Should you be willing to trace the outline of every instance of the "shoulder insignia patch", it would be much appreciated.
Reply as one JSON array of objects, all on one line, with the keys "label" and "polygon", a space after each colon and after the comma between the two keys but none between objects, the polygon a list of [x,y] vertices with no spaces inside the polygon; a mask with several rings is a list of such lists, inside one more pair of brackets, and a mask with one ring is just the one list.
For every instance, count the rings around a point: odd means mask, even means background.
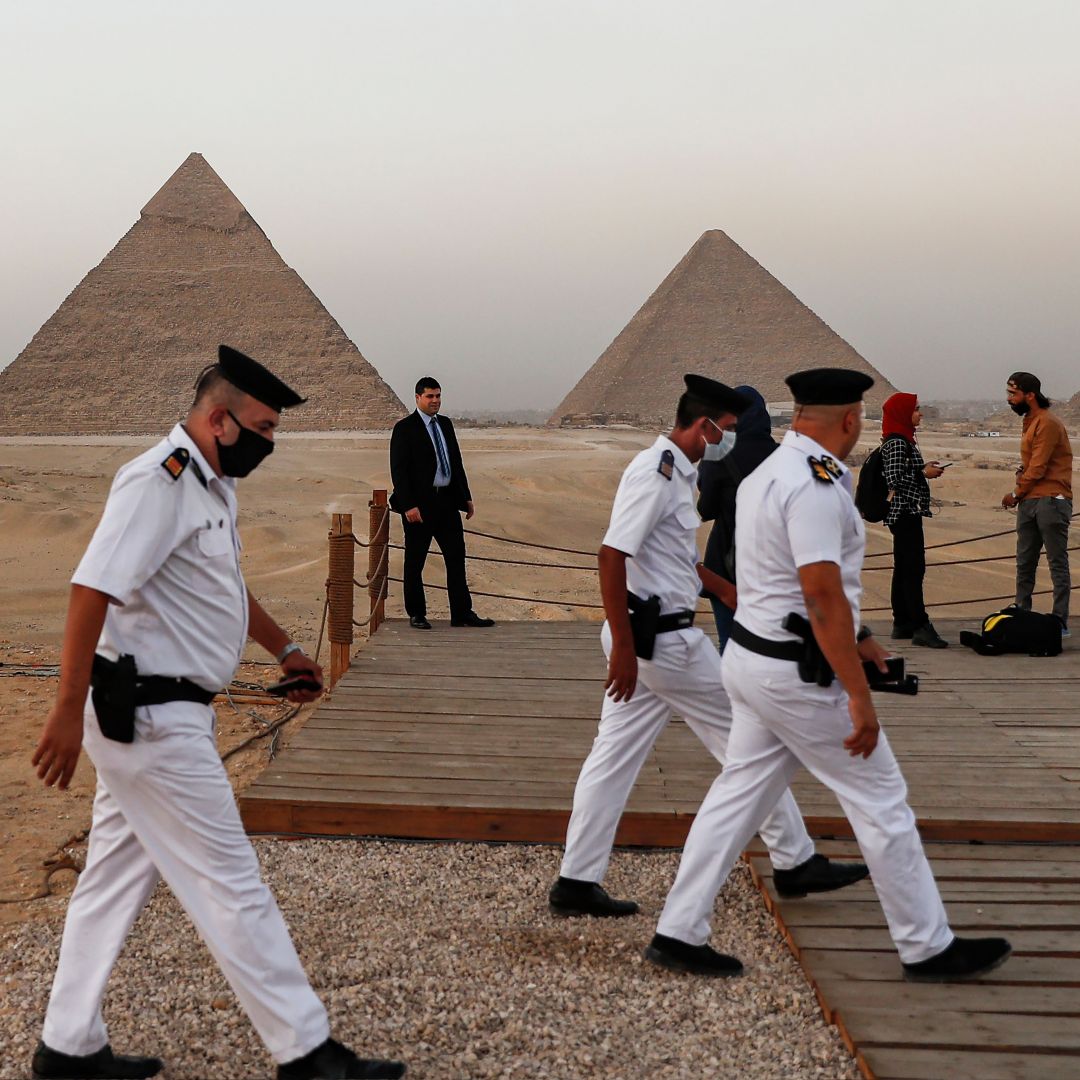
[{"label": "shoulder insignia patch", "polygon": [[[830,484],[833,484],[833,475],[830,469],[825,465],[824,461],[812,456],[808,456],[807,461],[812,475],[817,481]],[[825,455],[825,460],[829,460],[835,469],[835,463]]]},{"label": "shoulder insignia patch", "polygon": [[190,459],[190,452],[186,449],[182,447],[175,449],[161,464],[174,480],[178,480],[188,466]]},{"label": "shoulder insignia patch", "polygon": [[672,450],[664,450],[661,455],[659,465],[657,471],[669,481],[672,480],[675,459]]},{"label": "shoulder insignia patch", "polygon": [[828,455],[823,455],[820,460],[823,466],[833,479],[839,479],[842,474],[841,469],[835,459]]}]

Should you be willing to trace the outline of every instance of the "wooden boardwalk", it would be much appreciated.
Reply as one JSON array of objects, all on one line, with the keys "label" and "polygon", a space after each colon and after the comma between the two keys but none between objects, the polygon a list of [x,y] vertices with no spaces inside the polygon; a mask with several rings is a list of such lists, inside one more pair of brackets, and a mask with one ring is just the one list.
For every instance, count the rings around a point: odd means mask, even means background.
[{"label": "wooden boardwalk", "polygon": [[[983,658],[956,646],[938,653],[901,646],[923,687],[916,699],[878,695],[875,701],[908,780],[911,799],[955,929],[964,935],[1005,934],[1016,951],[1007,965],[976,985],[915,986],[904,981],[870,882],[824,898],[783,902],[772,891],[768,858],[751,855],[755,878],[819,997],[825,1017],[836,1024],[866,1076],[884,1080],[1080,1078],[1080,650],[1071,642],[1057,659]],[[250,832],[562,842],[577,772],[595,733],[605,669],[595,623],[504,623],[490,631],[438,628],[423,635],[391,621],[355,656],[352,669],[299,733],[240,799],[242,816]],[[676,721],[661,736],[639,779],[620,828],[620,844],[679,846],[716,769],[686,726]],[[803,773],[793,786],[812,833],[827,838],[820,850],[853,853],[849,829],[832,795]],[[957,626],[938,621],[938,628],[955,642]]]},{"label": "wooden boardwalk", "polygon": [[[884,1080],[1058,1080],[1080,1077],[1080,849],[1073,845],[982,845],[930,843],[926,848],[955,931],[966,936],[1007,936],[1015,951],[1005,966],[976,983],[921,985],[905,983],[873,888],[869,881],[824,898],[784,901],[775,897],[767,855],[753,854],[750,864],[786,938],[816,991],[826,1018],[835,1024],[866,1076]],[[856,855],[855,845],[823,844],[827,853]]]},{"label": "wooden boardwalk", "polygon": [[[268,767],[240,801],[249,831],[559,842],[563,838],[577,772],[594,737],[605,669],[595,623],[504,623],[490,630],[439,628],[422,634],[392,620],[355,655],[352,668],[283,754]],[[1080,653],[1071,651],[1053,659],[985,658],[958,647],[936,653],[908,647],[909,664],[924,679],[917,699],[878,694],[875,699],[908,781],[911,801],[926,839],[1080,841]],[[687,726],[675,722],[664,732],[640,777],[621,827],[620,843],[681,846],[689,823],[717,770]],[[793,786],[811,831],[822,836],[851,836],[850,828],[832,794],[802,773]]]}]

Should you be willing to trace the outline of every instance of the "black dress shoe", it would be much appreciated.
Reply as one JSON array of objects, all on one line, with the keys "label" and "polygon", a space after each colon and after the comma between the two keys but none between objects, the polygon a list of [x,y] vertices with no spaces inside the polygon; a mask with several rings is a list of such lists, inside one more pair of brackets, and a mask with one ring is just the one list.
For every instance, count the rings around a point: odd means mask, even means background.
[{"label": "black dress shoe", "polygon": [[833,863],[824,855],[816,854],[807,861],[792,869],[783,870],[773,869],[774,886],[778,895],[784,898],[801,898],[810,893],[823,893],[837,890],[869,877],[869,870],[864,863]]},{"label": "black dress shoe", "polygon": [[277,1080],[392,1080],[403,1076],[407,1070],[405,1064],[397,1061],[359,1058],[356,1054],[333,1039],[328,1040],[303,1057],[278,1065]]},{"label": "black dress shoe", "polygon": [[560,876],[549,892],[549,907],[552,914],[563,917],[585,916],[600,917],[623,917],[635,915],[639,910],[638,904],[632,901],[614,899],[597,883],[565,878]]},{"label": "black dress shoe", "polygon": [[432,629],[430,622],[424,616],[411,616],[409,622],[410,628],[421,630],[428,630]]},{"label": "black dress shoe", "polygon": [[496,625],[493,619],[479,617],[475,612],[470,612],[461,619],[451,619],[451,626],[456,627],[490,627]]},{"label": "black dress shoe", "polygon": [[948,642],[939,636],[932,623],[928,622],[915,631],[911,639],[913,645],[939,649],[948,648]]},{"label": "black dress shoe", "polygon": [[915,632],[915,627],[905,624],[894,622],[890,636],[892,640],[910,640]]},{"label": "black dress shoe", "polygon": [[40,1041],[32,1058],[31,1069],[34,1080],[45,1080],[50,1077],[59,1080],[92,1080],[97,1077],[103,1080],[140,1080],[154,1076],[164,1068],[163,1060],[153,1057],[142,1057],[115,1055],[108,1044],[94,1054],[81,1056],[69,1055],[53,1050]]},{"label": "black dress shoe", "polygon": [[1004,938],[965,938],[954,937],[952,943],[942,952],[924,961],[902,965],[905,980],[916,982],[946,982],[971,978],[987,973],[1002,965],[1011,953],[1011,944]]},{"label": "black dress shoe", "polygon": [[654,964],[671,970],[712,977],[732,977],[743,974],[743,966],[737,958],[718,952],[706,944],[696,946],[656,933],[644,953],[644,957]]}]

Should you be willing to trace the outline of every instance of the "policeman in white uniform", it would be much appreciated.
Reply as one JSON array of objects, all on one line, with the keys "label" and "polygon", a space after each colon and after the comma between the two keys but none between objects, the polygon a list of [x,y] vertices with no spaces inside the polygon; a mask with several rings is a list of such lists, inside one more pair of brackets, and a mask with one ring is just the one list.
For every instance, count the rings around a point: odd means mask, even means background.
[{"label": "policeman in white uniform", "polygon": [[398,1062],[364,1061],[330,1038],[326,1010],[308,983],[275,900],[260,876],[257,858],[241,824],[228,778],[216,748],[211,700],[231,679],[248,635],[267,648],[297,685],[287,695],[294,702],[313,700],[321,691],[322,673],[247,591],[240,569],[235,478],[245,476],[271,451],[281,410],[304,400],[253,359],[222,345],[218,363],[201,374],[191,412],[161,443],[122,467],[115,478],[99,525],[75,573],[64,639],[59,691],[33,760],[44,783],[66,789],[84,742],[98,775],[87,861],[68,907],[60,957],[39,1046],[31,1064],[35,1077],[148,1077],[162,1069],[158,1058],[118,1056],[109,1047],[100,1005],[109,975],[129,930],[160,879],[164,879],[190,916],[278,1066],[278,1077],[398,1077],[405,1067]]},{"label": "policeman in white uniform", "polygon": [[[725,958],[707,945],[715,897],[762,815],[786,789],[800,763],[835,793],[847,815],[872,876],[907,979],[937,982],[979,974],[1004,962],[1011,948],[1004,939],[958,939],[951,930],[907,800],[906,786],[885,734],[880,731],[862,662],[885,669],[885,653],[858,621],[865,533],[852,499],[851,474],[842,462],[855,446],[862,427],[862,395],[874,381],[861,372],[820,368],[787,378],[797,406],[792,426],[778,450],[741,484],[737,500],[738,602],[731,642],[724,655],[725,681],[734,709],[727,763],[705,799],[688,836],[680,867],[646,957],[659,965],[706,975],[727,974]],[[790,613],[810,621],[802,640],[783,626]]]},{"label": "policeman in white uniform", "polygon": [[[558,915],[626,916],[639,910],[635,902],[611,898],[601,886],[622,812],[642,765],[673,711],[681,715],[710,752],[723,764],[732,714],[722,679],[722,657],[701,630],[693,626],[695,605],[704,578],[712,589],[731,585],[697,563],[696,462],[706,455],[713,460],[734,443],[730,428],[749,402],[724,384],[701,376],[687,375],[673,430],[635,457],[623,473],[599,556],[600,585],[607,618],[600,637],[610,665],[598,733],[577,783],[560,876],[548,895],[552,912]],[[768,847],[778,880],[789,896],[837,889],[867,876],[863,864],[833,864],[815,852],[791,792],[778,791],[755,823]]]}]

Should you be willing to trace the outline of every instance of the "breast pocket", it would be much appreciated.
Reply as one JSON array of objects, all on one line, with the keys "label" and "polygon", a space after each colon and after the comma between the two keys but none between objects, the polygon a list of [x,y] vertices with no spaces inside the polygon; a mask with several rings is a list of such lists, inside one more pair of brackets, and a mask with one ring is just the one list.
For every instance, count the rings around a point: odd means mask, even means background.
[{"label": "breast pocket", "polygon": [[681,527],[696,531],[701,524],[701,518],[692,506],[685,505],[681,505],[676,512],[676,519]]},{"label": "breast pocket", "polygon": [[197,543],[200,551],[205,557],[214,558],[233,554],[233,545],[231,529],[216,526],[200,530],[197,536]]}]

